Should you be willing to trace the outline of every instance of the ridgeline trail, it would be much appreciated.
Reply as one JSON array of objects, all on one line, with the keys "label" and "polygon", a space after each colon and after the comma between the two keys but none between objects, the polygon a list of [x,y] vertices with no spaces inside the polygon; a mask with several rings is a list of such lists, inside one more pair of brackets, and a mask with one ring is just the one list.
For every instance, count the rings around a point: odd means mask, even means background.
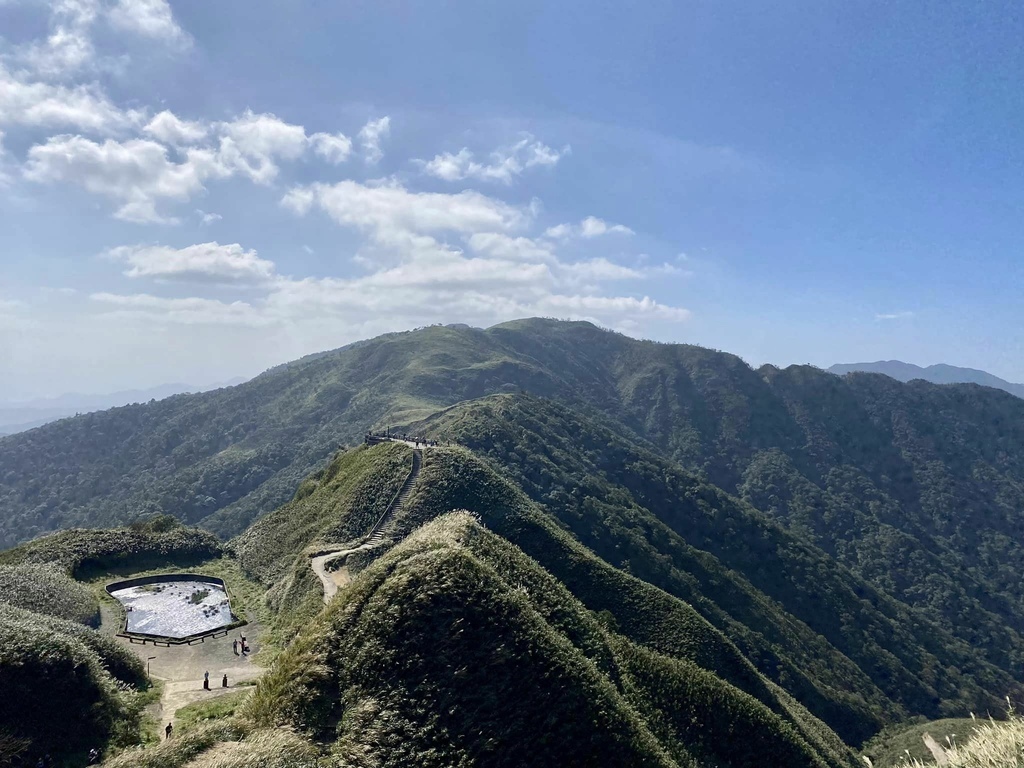
[{"label": "ridgeline trail", "polygon": [[347,556],[355,552],[373,548],[383,540],[386,528],[396,513],[400,511],[409,495],[421,468],[423,451],[421,444],[406,440],[380,438],[381,442],[399,442],[412,447],[412,466],[408,475],[401,488],[388,505],[385,511],[364,538],[359,546],[346,549],[339,549],[322,552],[311,558],[311,568],[323,584],[325,605],[335,595],[339,587],[348,582],[348,575],[344,565],[341,569],[328,572],[327,564]]}]

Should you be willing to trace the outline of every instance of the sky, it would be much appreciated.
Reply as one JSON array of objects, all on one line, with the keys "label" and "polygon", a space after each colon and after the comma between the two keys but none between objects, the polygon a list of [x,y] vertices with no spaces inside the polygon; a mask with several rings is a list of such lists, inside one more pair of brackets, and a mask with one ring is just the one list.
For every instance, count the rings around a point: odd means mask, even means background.
[{"label": "sky", "polygon": [[179,380],[196,385],[256,374],[272,365],[388,331],[455,322],[484,326],[524,316],[586,319],[637,337],[698,344],[736,353],[752,364],[834,363],[886,359],[970,366],[1024,382],[1024,44],[1024,10],[1015,2],[681,2],[443,2],[259,0],[0,0],[0,401],[141,388]]}]

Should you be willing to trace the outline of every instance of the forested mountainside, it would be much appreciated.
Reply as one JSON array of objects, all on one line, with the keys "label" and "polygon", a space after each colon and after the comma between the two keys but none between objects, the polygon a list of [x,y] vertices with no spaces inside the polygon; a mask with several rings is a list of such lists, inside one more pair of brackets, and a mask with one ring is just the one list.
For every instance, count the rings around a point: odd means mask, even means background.
[{"label": "forested mountainside", "polygon": [[[310,567],[312,554],[360,543],[408,475],[412,450],[390,443],[343,450],[300,484],[290,500],[223,546],[265,593],[269,626],[285,647],[245,704],[206,727],[108,761],[108,766],[215,767],[229,745],[237,764],[287,765],[292,754],[317,767],[474,764],[543,765],[779,766],[854,766],[853,750],[879,730],[911,718],[1001,711],[1001,695],[1024,695],[1011,670],[951,632],[927,612],[901,603],[768,514],[718,488],[595,410],[519,393],[465,401],[411,425],[463,446],[428,448],[406,504],[391,518],[380,546],[356,551],[344,564],[352,579],[325,608],[322,586]],[[49,661],[7,681],[42,714],[51,711],[30,677],[88,658],[84,697],[70,698],[65,716],[96,706],[81,732],[39,729],[36,718],[12,717],[12,738],[42,745],[101,739],[116,753],[138,730],[138,694],[115,687],[79,621],[90,621],[96,605],[76,598],[74,578],[101,563],[123,571],[173,561],[186,568],[221,551],[211,535],[158,518],[130,529],[60,532],[0,553],[0,602],[12,603],[0,650],[12,659],[31,658],[50,630],[60,632]],[[18,591],[18,569],[53,569],[31,596]],[[119,711],[130,721],[115,731]]]},{"label": "forested mountainside", "polygon": [[[486,462],[464,448],[428,449],[412,496],[381,546],[348,565],[355,577],[325,609],[318,580],[310,578],[310,553],[331,542],[360,536],[407,471],[411,452],[404,446],[384,444],[345,451],[304,482],[292,502],[262,519],[229,546],[246,572],[267,587],[268,623],[288,643],[244,704],[148,748],[121,751],[139,737],[137,690],[111,682],[124,648],[86,627],[57,626],[48,600],[16,610],[0,626],[6,710],[0,725],[0,750],[23,743],[74,759],[86,744],[108,749],[107,768],[150,766],[157,768],[259,765],[322,768],[472,765],[589,765],[729,768],[752,764],[783,767],[852,768],[854,752],[785,690],[761,675],[732,642],[687,604],[599,559]],[[177,561],[192,563],[212,537],[158,519],[133,529],[64,532],[4,552],[5,568],[53,569],[53,588],[71,595],[80,588],[67,579],[89,563],[114,562],[119,570]],[[82,673],[69,683],[78,694],[56,702],[33,677],[62,671],[77,663]],[[14,593],[0,580],[0,604]],[[133,720],[114,730],[119,711]],[[124,543],[122,557],[112,558],[117,541]]]},{"label": "forested mountainside", "polygon": [[[697,347],[638,341],[579,322],[522,320],[486,329],[435,327],[381,337],[275,368],[239,386],[75,417],[0,439],[0,545],[10,545],[49,530],[78,525],[114,525],[144,514],[167,512],[228,537],[241,531],[254,518],[288,500],[301,480],[343,444],[358,441],[366,428],[408,423],[465,399],[520,390],[593,410],[623,433],[646,438],[662,453],[729,491],[738,493],[783,456],[813,486],[838,493],[862,480],[909,510],[911,518],[941,520],[960,500],[971,501],[968,517],[991,502],[992,527],[1001,527],[1016,506],[1022,476],[1024,400],[972,386],[934,387],[918,382],[906,386],[878,376],[854,375],[841,379],[811,368],[753,370],[735,356]],[[786,517],[794,510],[782,503],[777,512]]]},{"label": "forested mountainside", "polygon": [[224,535],[237,533],[259,514],[289,499],[302,480],[345,442],[356,442],[366,428],[414,422],[469,398],[520,389],[571,406],[618,435],[740,497],[829,554],[876,588],[925,611],[949,632],[981,648],[999,667],[1021,672],[1020,632],[1024,631],[1024,551],[1016,544],[1024,533],[1024,401],[1001,392],[972,385],[937,386],[918,381],[904,384],[880,375],[854,374],[841,378],[810,367],[752,369],[735,356],[697,347],[638,341],[582,323],[524,319],[486,329],[436,327],[382,337],[274,369],[238,387],[86,415],[0,440],[0,536],[8,544],[56,527],[113,524],[154,512],[166,512]]},{"label": "forested mountainside", "polygon": [[[900,711],[930,714],[977,709],[959,697],[1016,686],[1010,655],[1024,651],[1024,640],[998,616],[984,615],[988,630],[1002,642],[974,648],[969,641],[986,630],[977,626],[948,626],[928,611],[911,609],[768,516],[595,421],[563,405],[523,395],[505,395],[459,404],[415,427],[455,440],[490,458],[599,556],[684,600],[737,643],[762,672],[798,694],[798,698],[847,738],[854,735],[843,726],[851,711],[882,711],[894,701]],[[950,677],[932,674],[938,667],[954,671]],[[810,703],[824,692],[830,703]]]}]

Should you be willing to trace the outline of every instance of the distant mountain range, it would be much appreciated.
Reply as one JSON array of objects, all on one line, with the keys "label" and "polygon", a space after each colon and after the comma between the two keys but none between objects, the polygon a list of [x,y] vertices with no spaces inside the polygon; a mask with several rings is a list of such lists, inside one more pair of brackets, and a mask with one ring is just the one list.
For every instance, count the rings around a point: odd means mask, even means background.
[{"label": "distant mountain range", "polygon": [[971,383],[1003,390],[1024,399],[1024,384],[1009,382],[985,371],[942,364],[923,367],[896,360],[884,361],[844,364],[837,364],[830,367],[829,372],[839,375],[855,372],[881,373],[902,382],[920,379],[937,384]]},{"label": "distant mountain range", "polygon": [[177,394],[207,391],[243,383],[246,379],[242,377],[237,377],[225,382],[198,386],[181,383],[172,383],[141,390],[128,390],[102,394],[67,393],[53,398],[42,398],[25,401],[0,402],[0,435],[12,434],[28,430],[65,417],[137,403],[159,400]]}]

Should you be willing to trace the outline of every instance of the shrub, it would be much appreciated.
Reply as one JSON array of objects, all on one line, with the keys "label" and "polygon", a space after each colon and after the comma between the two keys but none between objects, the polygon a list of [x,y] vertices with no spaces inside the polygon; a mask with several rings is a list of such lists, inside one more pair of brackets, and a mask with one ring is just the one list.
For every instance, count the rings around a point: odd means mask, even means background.
[{"label": "shrub", "polygon": [[25,564],[0,566],[0,602],[17,607],[84,624],[94,626],[98,624],[99,614],[99,604],[91,591],[68,576],[59,572],[53,566]]},{"label": "shrub", "polygon": [[984,723],[978,723],[972,734],[959,740],[950,736],[940,743],[923,728],[922,740],[933,754],[933,758],[929,760],[910,759],[900,764],[912,768],[931,768],[936,765],[948,768],[1018,768],[1024,765],[1024,720],[1011,710],[1009,720],[1001,722],[991,721]]},{"label": "shrub", "polygon": [[189,565],[219,556],[221,552],[220,542],[210,533],[181,525],[168,529],[169,522],[164,516],[153,520],[153,525],[137,524],[131,527],[108,529],[72,529],[49,535],[0,553],[0,564],[50,564],[77,578],[86,578],[92,571],[126,567],[136,570],[144,570],[168,564]]},{"label": "shrub", "polygon": [[147,683],[143,664],[136,654],[119,643],[115,638],[75,622],[53,617],[6,605],[0,605],[0,622],[14,622],[29,623],[54,635],[66,635],[82,643],[97,656],[101,666],[119,682],[137,687],[145,687]]},{"label": "shrub", "polygon": [[100,656],[81,637],[54,630],[53,620],[25,611],[6,607],[0,617],[0,720],[10,737],[27,741],[31,750],[59,756],[81,753],[92,747],[106,744],[115,732],[127,736],[137,731],[139,714],[105,669]]}]

